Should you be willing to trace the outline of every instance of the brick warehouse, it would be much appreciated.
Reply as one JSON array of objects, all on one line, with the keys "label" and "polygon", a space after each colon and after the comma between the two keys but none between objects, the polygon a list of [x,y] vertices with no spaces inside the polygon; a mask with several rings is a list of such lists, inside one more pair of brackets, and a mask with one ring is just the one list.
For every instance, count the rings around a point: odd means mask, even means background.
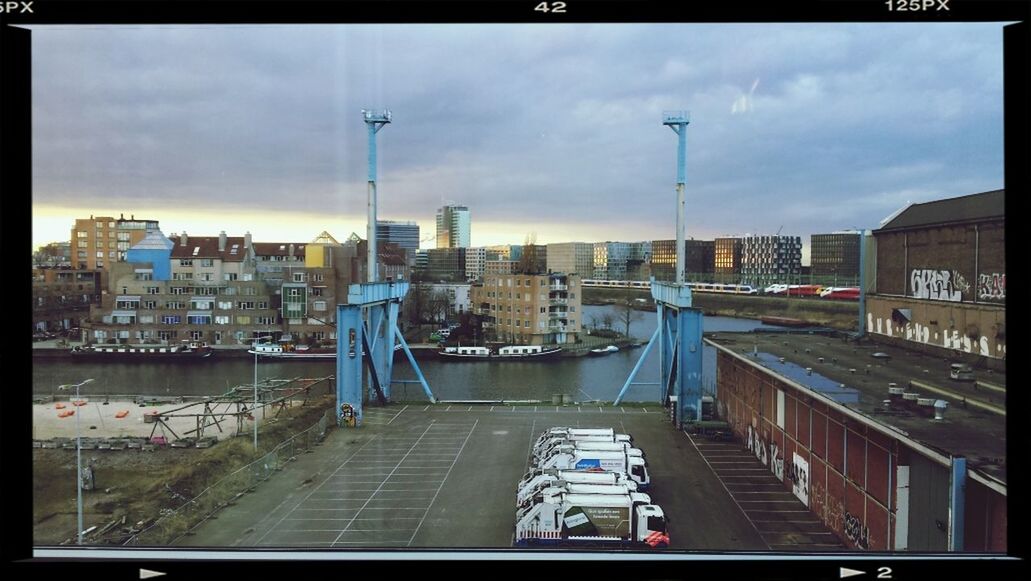
[{"label": "brick warehouse", "polygon": [[[851,549],[879,551],[947,551],[1006,552],[1005,417],[958,401],[973,396],[946,382],[947,400],[920,397],[910,379],[918,374],[920,388],[945,382],[945,368],[933,366],[938,359],[895,351],[891,360],[870,365],[876,346],[864,347],[817,335],[753,334],[744,339],[722,334],[718,340],[706,340],[717,348],[718,410],[736,435],[810,511],[820,518]],[[933,403],[951,402],[942,420],[934,420]],[[993,375],[993,381],[1004,383],[1004,377]]]},{"label": "brick warehouse", "polygon": [[1005,317],[1006,279],[1004,214],[1005,191],[998,190],[909,206],[873,233],[876,244],[876,275],[867,302],[866,331],[888,342],[900,343],[938,353],[948,352],[997,369],[1004,366],[1006,350]]}]

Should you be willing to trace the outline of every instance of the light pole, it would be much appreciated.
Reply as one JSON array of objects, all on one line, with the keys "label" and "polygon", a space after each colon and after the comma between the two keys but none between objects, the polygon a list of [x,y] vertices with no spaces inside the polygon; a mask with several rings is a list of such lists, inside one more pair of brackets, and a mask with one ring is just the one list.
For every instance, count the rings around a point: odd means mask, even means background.
[{"label": "light pole", "polygon": [[[79,415],[81,414],[76,413],[76,441],[77,465],[77,544],[81,545],[83,541],[83,515],[82,492],[81,448],[81,443],[79,425]],[[75,401],[79,401],[79,391],[80,387],[95,380],[91,378],[83,381],[77,384],[66,384],[57,386],[59,390],[66,390],[75,387]]]}]

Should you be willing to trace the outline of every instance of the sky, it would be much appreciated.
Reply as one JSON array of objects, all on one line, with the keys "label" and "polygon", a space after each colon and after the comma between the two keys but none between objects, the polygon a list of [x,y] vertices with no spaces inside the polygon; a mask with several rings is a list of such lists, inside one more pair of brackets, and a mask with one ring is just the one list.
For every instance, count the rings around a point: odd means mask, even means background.
[{"label": "sky", "polygon": [[998,189],[1003,186],[1002,23],[858,24],[693,24],[192,26],[33,26],[33,246],[69,238],[74,219],[97,215],[159,219],[163,233],[253,235],[256,241],[310,241],[325,229],[341,241],[353,231],[365,237],[368,133],[360,110],[390,108],[393,121],[377,134],[379,219],[418,221],[426,248],[434,246],[435,212],[444,202],[468,205],[472,216],[472,245],[537,242],[671,239],[675,234],[677,136],[661,123],[663,111],[687,110],[692,121],[687,129],[687,235],[698,239],[747,234],[801,235],[807,253],[810,234],[877,226],[904,205]]}]

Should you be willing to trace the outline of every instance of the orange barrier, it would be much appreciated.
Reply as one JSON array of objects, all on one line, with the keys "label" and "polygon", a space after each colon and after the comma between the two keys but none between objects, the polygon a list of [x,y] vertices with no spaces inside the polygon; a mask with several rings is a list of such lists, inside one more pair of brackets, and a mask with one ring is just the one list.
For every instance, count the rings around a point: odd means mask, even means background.
[{"label": "orange barrier", "polygon": [[57,409],[65,409],[66,407],[67,406],[63,403],[58,403],[54,406],[56,410]]},{"label": "orange barrier", "polygon": [[82,406],[87,405],[87,402],[86,401],[78,400],[71,403],[73,404],[73,405],[78,407]]},{"label": "orange barrier", "polygon": [[73,415],[74,415],[75,411],[73,410],[64,410],[66,411],[59,412],[58,417],[61,418],[69,417]]},{"label": "orange barrier", "polygon": [[129,414],[129,410],[121,410],[115,414],[115,417],[119,419],[125,418]]}]

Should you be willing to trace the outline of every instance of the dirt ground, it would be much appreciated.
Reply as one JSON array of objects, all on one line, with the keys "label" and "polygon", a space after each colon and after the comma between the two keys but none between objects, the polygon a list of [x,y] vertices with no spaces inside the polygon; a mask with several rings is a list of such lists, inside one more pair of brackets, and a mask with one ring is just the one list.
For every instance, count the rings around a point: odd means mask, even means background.
[{"label": "dirt ground", "polygon": [[[85,541],[90,544],[117,544],[129,535],[132,528],[139,523],[148,524],[161,515],[162,509],[174,509],[226,475],[257,458],[250,437],[231,437],[207,449],[159,447],[151,452],[137,449],[113,450],[82,450],[82,465],[93,464],[95,489],[83,492],[84,529],[96,526],[98,531],[116,520],[103,538],[90,535]],[[76,498],[76,452],[74,448],[35,448],[33,452],[33,517],[35,546],[74,543],[77,513]],[[284,409],[277,419],[259,427],[260,454],[269,451],[277,444],[315,424],[333,404],[333,396],[324,396],[305,405]]]}]

